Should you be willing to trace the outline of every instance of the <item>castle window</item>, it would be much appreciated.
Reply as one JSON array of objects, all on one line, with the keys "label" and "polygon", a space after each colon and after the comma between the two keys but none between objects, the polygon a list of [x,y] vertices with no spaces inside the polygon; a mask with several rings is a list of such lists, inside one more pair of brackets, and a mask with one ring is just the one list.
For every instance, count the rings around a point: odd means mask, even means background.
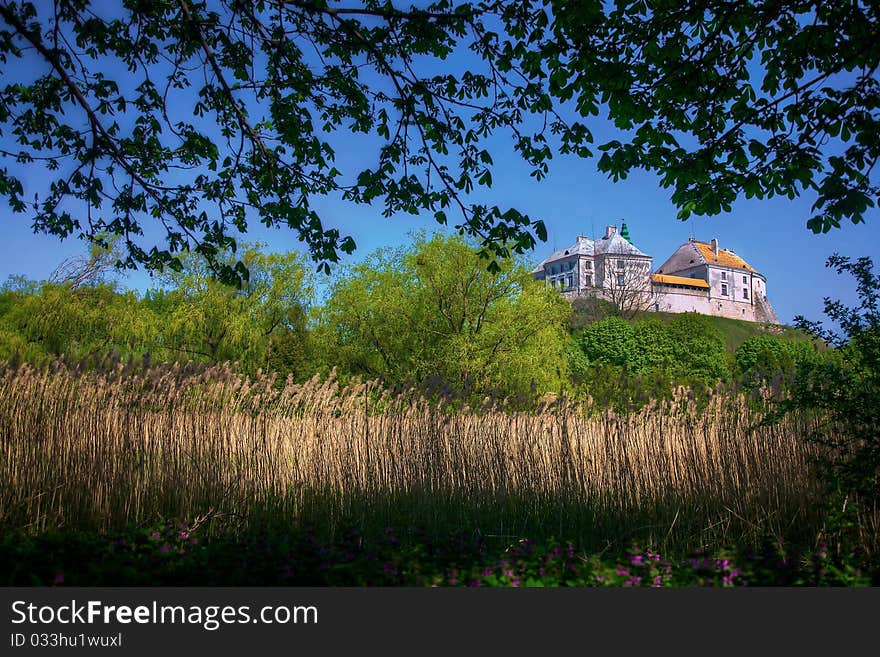
[{"label": "castle window", "polygon": [[588,275],[585,276],[585,285],[588,287],[592,287],[593,283],[592,282],[592,276],[588,274]]},{"label": "castle window", "polygon": [[728,296],[728,286],[726,283],[722,283],[721,286],[721,294],[724,296]]},{"label": "castle window", "polygon": [[748,299],[749,298],[748,289],[744,288],[743,291],[743,297],[744,299]]},{"label": "castle window", "polygon": [[625,278],[624,274],[618,274],[617,277],[617,285],[622,288],[625,284]]},{"label": "castle window", "polygon": [[743,284],[746,285],[748,284],[747,276],[745,274],[743,277]]},{"label": "castle window", "polygon": [[721,279],[722,281],[726,281],[727,279],[727,272],[721,272]]},{"label": "castle window", "polygon": [[569,275],[568,278],[568,287],[571,288],[573,287],[573,276]]},{"label": "castle window", "polygon": [[625,267],[625,261],[623,260],[617,260],[617,269],[624,269]]}]

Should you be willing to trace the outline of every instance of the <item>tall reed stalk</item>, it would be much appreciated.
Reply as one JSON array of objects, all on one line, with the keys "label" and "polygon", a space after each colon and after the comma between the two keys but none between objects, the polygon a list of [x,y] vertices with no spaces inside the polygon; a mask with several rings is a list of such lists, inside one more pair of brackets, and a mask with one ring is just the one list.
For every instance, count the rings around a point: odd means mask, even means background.
[{"label": "tall reed stalk", "polygon": [[701,409],[684,396],[625,415],[591,409],[582,403],[557,402],[534,412],[514,412],[489,404],[480,409],[446,410],[413,392],[392,394],[369,382],[340,388],[334,379],[277,387],[269,376],[247,379],[221,367],[199,370],[178,364],[131,371],[121,364],[107,371],[83,371],[59,361],[43,369],[0,363],[0,526],[33,532],[62,528],[106,531],[165,519],[186,520],[210,512],[245,525],[310,523],[327,531],[353,526],[369,533],[390,525],[440,531],[472,531],[504,539],[523,535],[575,539],[595,548],[639,541],[690,549],[760,539],[769,534],[807,541],[816,528],[817,485],[807,464],[812,450],[801,438],[816,422],[805,415],[790,415],[784,423],[758,428],[763,403],[743,396],[717,394]]}]

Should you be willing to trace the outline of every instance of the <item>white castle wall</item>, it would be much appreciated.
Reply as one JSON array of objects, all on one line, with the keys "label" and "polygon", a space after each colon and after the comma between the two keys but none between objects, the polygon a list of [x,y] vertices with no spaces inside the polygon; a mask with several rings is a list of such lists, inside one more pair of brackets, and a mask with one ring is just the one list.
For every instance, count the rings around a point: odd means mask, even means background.
[{"label": "white castle wall", "polygon": [[708,315],[719,316],[750,321],[766,321],[757,316],[755,306],[749,302],[737,301],[716,297],[710,298],[706,291],[675,288],[654,284],[655,311],[674,313],[693,312]]}]

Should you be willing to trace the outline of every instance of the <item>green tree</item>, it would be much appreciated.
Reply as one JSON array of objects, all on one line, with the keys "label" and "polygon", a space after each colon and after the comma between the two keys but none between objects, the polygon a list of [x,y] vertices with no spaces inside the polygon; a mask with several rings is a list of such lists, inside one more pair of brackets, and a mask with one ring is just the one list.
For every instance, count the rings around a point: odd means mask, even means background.
[{"label": "green tree", "polygon": [[640,370],[653,371],[667,369],[674,357],[673,342],[668,326],[658,319],[648,318],[634,323],[634,336],[637,352],[639,354]]},{"label": "green tree", "polygon": [[657,172],[662,185],[673,188],[672,201],[680,208],[679,217],[728,211],[736,198],[795,197],[808,190],[817,196],[807,226],[817,233],[838,226],[843,219],[861,222],[878,197],[876,162],[880,153],[880,87],[878,83],[880,6],[870,1],[832,2],[813,0],[738,2],[716,0],[682,3],[632,0],[574,3],[563,0],[554,3],[553,41],[544,52],[555,97],[576,99],[581,117],[604,112],[627,134],[600,145],[599,169],[618,180],[636,167]]},{"label": "green tree", "polygon": [[798,340],[768,335],[757,335],[746,339],[735,351],[735,364],[737,373],[757,382],[765,380],[778,373],[793,375],[799,368],[803,368],[818,360],[817,352],[812,343],[806,340]]},{"label": "green tree", "polygon": [[790,398],[782,407],[783,411],[794,409],[818,409],[826,414],[829,422],[810,437],[825,447],[819,465],[835,501],[854,494],[864,510],[875,513],[880,500],[880,278],[873,271],[873,262],[868,256],[853,260],[836,254],[828,259],[827,266],[835,269],[838,274],[849,274],[856,280],[859,303],[854,307],[848,307],[838,300],[825,299],[824,314],[839,328],[829,329],[820,322],[807,320],[801,316],[795,318],[796,325],[836,348],[839,357],[823,359],[809,371],[809,376],[799,378]]},{"label": "green tree", "polygon": [[622,366],[635,370],[639,369],[639,353],[634,330],[631,324],[622,318],[615,316],[610,316],[591,324],[579,335],[578,342],[581,348],[591,363],[608,364]]},{"label": "green tree", "polygon": [[150,291],[146,302],[163,320],[158,344],[168,358],[183,358],[206,362],[236,361],[246,371],[273,369],[284,375],[293,374],[298,380],[313,374],[306,371],[307,353],[307,321],[314,294],[314,281],[303,257],[297,253],[265,253],[257,246],[246,246],[238,256],[251,274],[243,288],[227,285],[214,278],[202,259],[191,256],[183,258],[181,271],[169,271],[164,277],[166,289]]},{"label": "green tree", "polygon": [[728,374],[727,355],[723,334],[704,316],[694,313],[683,313],[675,316],[669,324],[668,331],[672,346],[672,373],[677,377],[688,377],[706,381],[715,381]]},{"label": "green tree", "polygon": [[489,272],[477,248],[458,237],[421,235],[405,248],[381,249],[347,271],[335,283],[322,314],[323,331],[327,338],[328,364],[349,373],[384,378],[391,382],[441,380],[462,392],[528,395],[532,392],[557,391],[567,378],[567,324],[570,308],[567,301],[530,276],[526,267],[506,260],[497,271]]},{"label": "green tree", "polygon": [[25,291],[7,291],[0,294],[0,327],[5,334],[0,358],[9,358],[17,354],[28,360],[39,361],[49,356],[65,355],[72,358],[79,358],[95,353],[108,353],[113,351],[122,356],[140,355],[150,350],[155,343],[159,324],[156,317],[142,305],[134,292],[120,292],[112,285],[102,284],[73,287],[68,284],[45,283],[37,289]]},{"label": "green tree", "polygon": [[[434,1],[418,8],[371,0],[343,5],[326,1],[163,0],[117,4],[75,0],[1,2],[0,8],[0,112],[3,155],[31,169],[45,167],[45,187],[26,190],[20,169],[0,168],[0,191],[15,212],[31,212],[35,230],[59,236],[120,235],[127,266],[178,267],[177,252],[194,248],[225,281],[240,282],[247,268],[223,257],[251,221],[294,229],[324,268],[355,247],[353,239],[324,224],[312,201],[329,193],[355,203],[381,202],[385,213],[427,213],[445,225],[449,208],[457,208],[458,227],[495,255],[527,250],[547,235],[542,223],[515,210],[469,202],[472,190],[491,187],[495,158],[487,145],[497,132],[505,132],[536,178],[544,177],[555,152],[590,157],[599,149],[598,168],[616,180],[639,168],[657,172],[684,217],[728,211],[736,198],[815,193],[811,229],[825,232],[845,219],[861,221],[878,196],[880,12],[875,2],[701,0],[697,2],[528,0]],[[341,132],[374,155],[370,161],[339,154]],[[590,122],[606,117],[620,132],[595,145]],[[161,231],[159,239],[148,237],[150,224]]]}]

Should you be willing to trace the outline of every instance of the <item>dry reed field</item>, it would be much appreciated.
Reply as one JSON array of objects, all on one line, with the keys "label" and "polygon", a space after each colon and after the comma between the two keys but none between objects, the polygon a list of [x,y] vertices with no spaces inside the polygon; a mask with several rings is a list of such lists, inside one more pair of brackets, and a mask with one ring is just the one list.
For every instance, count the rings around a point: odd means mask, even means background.
[{"label": "dry reed field", "polygon": [[0,527],[36,532],[52,529],[110,530],[160,519],[189,519],[209,513],[245,527],[256,522],[311,523],[328,531],[354,526],[366,531],[390,525],[444,531],[478,531],[487,536],[578,536],[597,547],[637,539],[697,548],[767,535],[812,532],[818,488],[808,472],[809,448],[802,439],[812,420],[796,415],[775,426],[753,428],[761,418],[761,404],[740,395],[715,394],[702,409],[686,399],[658,403],[627,415],[591,409],[584,403],[554,402],[534,412],[513,412],[488,403],[480,409],[445,410],[412,391],[393,395],[370,382],[341,387],[333,380],[273,386],[270,376],[250,380],[219,367],[160,366],[133,372],[121,364],[102,371],[82,370],[60,362],[39,370],[26,365],[0,364]]}]

